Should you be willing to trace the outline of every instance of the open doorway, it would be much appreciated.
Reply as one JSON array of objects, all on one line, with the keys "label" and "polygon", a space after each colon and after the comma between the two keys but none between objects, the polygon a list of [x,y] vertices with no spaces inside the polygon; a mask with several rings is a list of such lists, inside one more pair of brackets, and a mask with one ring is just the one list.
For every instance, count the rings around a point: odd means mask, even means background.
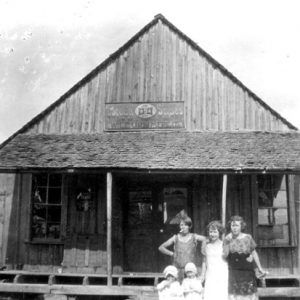
[{"label": "open doorway", "polygon": [[146,178],[142,183],[137,181],[133,178],[127,182],[126,195],[126,199],[124,203],[124,224],[123,228],[124,244],[124,271],[135,272],[161,272],[164,266],[171,263],[171,258],[165,256],[158,252],[158,248],[160,244],[178,232],[178,227],[180,218],[191,213],[190,196],[190,187],[187,181],[179,183],[176,177],[167,176],[156,178]]}]

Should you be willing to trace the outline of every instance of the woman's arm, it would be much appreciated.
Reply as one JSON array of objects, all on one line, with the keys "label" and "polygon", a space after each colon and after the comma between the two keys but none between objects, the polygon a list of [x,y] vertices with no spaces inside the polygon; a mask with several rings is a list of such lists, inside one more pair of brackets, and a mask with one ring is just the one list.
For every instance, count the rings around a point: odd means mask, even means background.
[{"label": "woman's arm", "polygon": [[229,256],[230,248],[230,242],[231,234],[229,234],[224,238],[223,243],[223,258],[227,258],[228,254]]},{"label": "woman's arm", "polygon": [[265,273],[265,272],[262,267],[260,263],[260,260],[258,255],[256,251],[257,250],[253,250],[253,252],[251,254],[258,268],[261,273]]},{"label": "woman's arm", "polygon": [[197,241],[203,242],[206,241],[206,237],[202,235],[196,234],[194,234]]},{"label": "woman's arm", "polygon": [[167,249],[167,247],[168,247],[174,244],[175,240],[175,236],[172,237],[165,242],[159,246],[158,250],[162,253],[167,255],[172,256],[174,255],[174,252]]},{"label": "woman's arm", "polygon": [[205,281],[205,278],[207,266],[206,262],[206,258],[204,255],[203,259],[202,266],[201,270],[200,279],[202,283]]}]

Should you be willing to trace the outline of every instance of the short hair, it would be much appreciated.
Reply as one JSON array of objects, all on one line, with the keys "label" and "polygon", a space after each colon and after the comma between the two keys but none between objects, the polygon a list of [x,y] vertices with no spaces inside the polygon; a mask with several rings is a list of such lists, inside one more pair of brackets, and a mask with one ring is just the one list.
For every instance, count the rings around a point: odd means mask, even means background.
[{"label": "short hair", "polygon": [[228,222],[228,227],[229,231],[231,230],[231,226],[232,222],[240,222],[241,226],[241,231],[244,231],[246,227],[247,224],[246,223],[242,217],[238,215],[233,215],[235,216],[232,216]]},{"label": "short hair", "polygon": [[221,236],[225,231],[225,229],[219,220],[215,220],[211,221],[207,226],[206,229],[208,236],[209,234],[209,230],[211,229],[215,230],[219,230],[218,231]]},{"label": "short hair", "polygon": [[193,224],[191,218],[187,216],[186,216],[182,218],[181,217],[180,222],[184,222],[188,227],[189,225],[189,229],[190,227],[191,229]]}]

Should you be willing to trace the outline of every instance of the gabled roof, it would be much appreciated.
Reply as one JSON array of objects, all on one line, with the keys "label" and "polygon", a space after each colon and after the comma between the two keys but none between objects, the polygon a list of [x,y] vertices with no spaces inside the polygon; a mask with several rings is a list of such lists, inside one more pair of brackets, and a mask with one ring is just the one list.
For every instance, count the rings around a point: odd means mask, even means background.
[{"label": "gabled roof", "polygon": [[208,60],[214,67],[219,69],[222,73],[228,77],[245,91],[257,101],[266,109],[268,110],[285,124],[292,130],[297,130],[297,128],[285,119],[279,114],[275,111],[269,106],[260,98],[250,90],[238,79],[223,66],[213,58],[193,41],[170,22],[163,16],[163,15],[159,14],[154,17],[154,19],[143,28],[126,43],[83,78],[71,88],[56,101],[46,109],[34,118],[19,130],[0,145],[0,148],[11,140],[17,135],[26,131],[30,127],[37,122],[62,102],[69,96],[88,81],[94,77],[97,73],[105,68],[112,62],[122,54],[130,47],[144,34],[153,26],[160,22],[167,26],[181,38],[187,42],[192,48],[198,52]]},{"label": "gabled roof", "polygon": [[0,150],[0,170],[27,169],[39,169],[48,168],[53,169],[80,168],[105,168],[116,169],[123,168],[141,170],[189,170],[222,171],[228,170],[243,171],[300,171],[300,133],[296,132],[279,133],[259,132],[157,132],[144,131],[146,132],[125,132],[96,134],[50,135],[35,135],[21,134]]}]

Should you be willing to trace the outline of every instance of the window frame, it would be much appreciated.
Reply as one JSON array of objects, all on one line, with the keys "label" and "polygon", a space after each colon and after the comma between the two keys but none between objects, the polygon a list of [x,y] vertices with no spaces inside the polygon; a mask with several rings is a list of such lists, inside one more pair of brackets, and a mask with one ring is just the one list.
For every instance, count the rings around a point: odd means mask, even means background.
[{"label": "window frame", "polygon": [[[296,226],[295,222],[296,222],[294,199],[293,190],[293,183],[292,176],[286,173],[282,174],[274,173],[268,174],[257,174],[256,179],[256,185],[257,193],[256,202],[257,204],[255,208],[256,220],[257,220],[255,237],[256,235],[257,243],[259,248],[286,248],[297,247],[297,239],[294,238],[296,233],[295,230]],[[258,215],[259,209],[264,209],[265,207],[259,205],[259,193],[258,180],[258,176],[275,176],[277,175],[282,175],[285,182],[286,206],[287,207],[278,207],[281,208],[286,208],[287,212],[287,216],[288,220],[287,219],[288,232],[289,236],[288,243],[284,244],[267,244],[265,245],[260,243],[258,237],[259,236],[258,231],[259,226],[273,226],[271,225],[258,224]],[[271,209],[275,209],[272,207],[266,207],[266,209],[270,208]]]},{"label": "window frame", "polygon": [[[33,244],[58,244],[62,242],[63,231],[63,215],[64,217],[63,211],[64,207],[63,198],[64,188],[63,190],[64,182],[64,178],[63,174],[59,173],[51,172],[38,172],[38,173],[32,173],[31,184],[30,206],[29,219],[30,217],[29,238],[29,242]],[[46,197],[45,202],[40,204],[46,208],[46,217],[45,221],[46,227],[46,232],[45,237],[35,237],[33,233],[33,207],[35,203],[34,200],[35,188],[39,188],[37,187],[41,188],[46,189]],[[60,218],[59,222],[48,221],[48,207],[60,207]],[[53,223],[53,224],[57,223],[59,226],[59,238],[47,237],[47,227],[49,223]],[[52,189],[60,189],[60,203],[48,203],[49,197],[49,190]],[[41,176],[43,175],[47,175],[47,181],[46,185],[35,185],[34,181],[36,176]],[[50,176],[55,175],[60,175],[60,185],[50,186]]]}]

